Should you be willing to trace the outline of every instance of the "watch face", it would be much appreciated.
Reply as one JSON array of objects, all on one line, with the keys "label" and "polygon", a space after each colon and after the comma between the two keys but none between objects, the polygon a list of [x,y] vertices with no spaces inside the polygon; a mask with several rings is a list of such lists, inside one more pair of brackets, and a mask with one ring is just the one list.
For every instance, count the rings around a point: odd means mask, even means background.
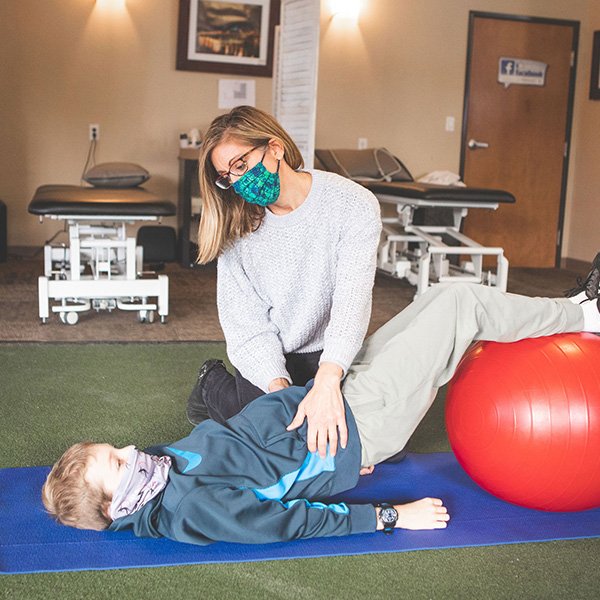
[{"label": "watch face", "polygon": [[385,508],[380,510],[379,517],[381,521],[386,524],[392,524],[396,522],[398,518],[398,512],[393,508]]}]

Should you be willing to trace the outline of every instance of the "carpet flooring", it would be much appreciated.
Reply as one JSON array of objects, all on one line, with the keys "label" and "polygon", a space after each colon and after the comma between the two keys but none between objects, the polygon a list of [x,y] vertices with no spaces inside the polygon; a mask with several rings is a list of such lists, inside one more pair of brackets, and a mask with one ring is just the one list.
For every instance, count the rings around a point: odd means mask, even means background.
[{"label": "carpet flooring", "polygon": [[[171,313],[168,324],[141,325],[122,321],[128,314],[93,313],[72,328],[58,323],[41,326],[37,317],[36,280],[42,269],[40,260],[13,259],[0,265],[0,449],[0,467],[49,465],[70,443],[89,437],[125,444],[133,441],[140,445],[180,436],[189,428],[182,410],[200,363],[206,356],[225,356],[214,307],[214,270],[185,270],[170,264],[165,271],[171,279]],[[421,551],[396,554],[303,559],[242,564],[201,565],[109,571],[0,576],[0,598],[13,600],[62,599],[239,599],[332,600],[354,598],[463,600],[468,599],[589,599],[598,597],[600,549],[599,540],[589,539],[487,547]],[[558,295],[573,284],[575,273],[551,269],[537,270],[510,269],[508,289],[529,295]],[[401,281],[378,276],[374,294],[374,307],[370,330],[378,326],[410,301],[415,289]],[[412,452],[448,452],[449,448],[443,425],[443,396],[439,397],[411,440]],[[137,365],[133,371],[124,367],[128,355]],[[218,343],[200,344],[196,340],[214,340]],[[107,342],[171,342],[167,344]]]},{"label": "carpet flooring", "polygon": [[[167,264],[162,272],[169,277],[170,301],[170,312],[166,323],[141,324],[137,322],[136,313],[118,310],[80,313],[78,325],[70,326],[61,323],[57,314],[51,314],[45,325],[41,324],[38,313],[37,279],[44,272],[42,259],[11,256],[8,262],[0,264],[0,341],[45,342],[89,342],[100,341],[123,342],[190,341],[220,341],[224,339],[218,321],[216,305],[216,270],[214,265],[185,269],[176,264]],[[533,269],[515,268],[509,270],[509,291],[526,295],[558,296],[574,285],[576,276],[587,274],[557,269]],[[413,298],[416,289],[405,280],[398,280],[383,274],[377,274],[373,294],[373,307],[368,334],[372,333],[408,305]]]}]

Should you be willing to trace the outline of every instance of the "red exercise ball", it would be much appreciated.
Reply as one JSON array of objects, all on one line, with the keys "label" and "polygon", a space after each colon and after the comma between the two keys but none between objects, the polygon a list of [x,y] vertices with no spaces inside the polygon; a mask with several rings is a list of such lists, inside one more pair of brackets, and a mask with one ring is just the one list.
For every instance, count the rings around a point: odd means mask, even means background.
[{"label": "red exercise ball", "polygon": [[582,511],[600,506],[600,337],[587,333],[570,333],[523,340],[512,343],[478,342],[462,359],[448,389],[445,414],[448,437],[457,460],[472,479],[488,492],[508,502],[524,507],[549,511]]}]

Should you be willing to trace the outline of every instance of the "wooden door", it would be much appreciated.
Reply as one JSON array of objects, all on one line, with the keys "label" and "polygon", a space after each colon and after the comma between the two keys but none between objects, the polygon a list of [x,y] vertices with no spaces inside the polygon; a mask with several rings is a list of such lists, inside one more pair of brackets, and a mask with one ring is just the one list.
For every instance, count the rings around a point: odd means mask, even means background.
[{"label": "wooden door", "polygon": [[570,138],[578,32],[578,22],[528,18],[472,12],[470,16],[469,41],[461,155],[461,174],[467,186],[503,189],[516,196],[516,204],[503,206],[496,211],[471,210],[465,220],[464,232],[483,245],[503,247],[511,266],[544,267],[559,266]]}]

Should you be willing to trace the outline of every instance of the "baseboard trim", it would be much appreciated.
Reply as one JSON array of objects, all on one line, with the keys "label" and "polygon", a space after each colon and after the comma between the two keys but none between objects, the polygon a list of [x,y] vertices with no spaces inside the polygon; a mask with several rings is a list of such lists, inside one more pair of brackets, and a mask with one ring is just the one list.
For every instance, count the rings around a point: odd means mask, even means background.
[{"label": "baseboard trim", "polygon": [[[560,268],[571,271],[578,272],[584,275],[587,274],[591,266],[591,262],[582,260],[563,257],[560,262]],[[33,258],[40,255],[40,246],[8,246],[7,251],[7,255],[22,258]]]},{"label": "baseboard trim", "polygon": [[8,246],[7,251],[8,255],[11,256],[21,258],[32,258],[41,253],[40,246]]},{"label": "baseboard trim", "polygon": [[561,258],[561,268],[572,271],[579,272],[583,275],[587,274],[591,266],[591,262],[581,260],[577,259],[565,258]]}]

